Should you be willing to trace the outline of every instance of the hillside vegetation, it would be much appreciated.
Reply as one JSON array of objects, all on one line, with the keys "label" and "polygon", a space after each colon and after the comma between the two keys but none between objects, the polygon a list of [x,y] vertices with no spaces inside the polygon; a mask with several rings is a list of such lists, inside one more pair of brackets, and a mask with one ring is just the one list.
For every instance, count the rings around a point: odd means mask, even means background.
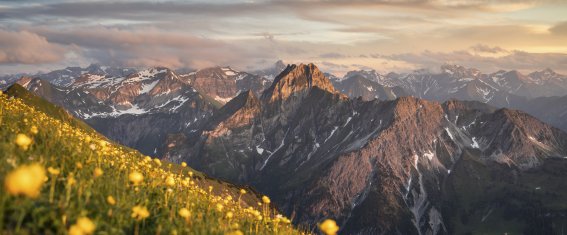
[{"label": "hillside vegetation", "polygon": [[249,188],[242,188],[210,178],[189,168],[186,164],[176,165],[143,156],[136,151],[113,143],[79,122],[72,121],[62,109],[37,99],[14,86],[7,94],[0,94],[0,181],[4,184],[0,193],[0,229],[3,234],[94,234],[303,234],[290,224],[290,220],[278,214],[271,206],[269,198],[259,195]]}]

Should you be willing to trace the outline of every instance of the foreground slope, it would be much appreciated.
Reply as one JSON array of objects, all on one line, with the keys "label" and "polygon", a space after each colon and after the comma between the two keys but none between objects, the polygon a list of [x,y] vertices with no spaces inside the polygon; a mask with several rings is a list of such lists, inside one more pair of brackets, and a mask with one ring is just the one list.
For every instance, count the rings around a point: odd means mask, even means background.
[{"label": "foreground slope", "polygon": [[564,201],[567,184],[562,178],[567,176],[567,134],[519,111],[493,108],[479,102],[450,101],[443,103],[433,102],[405,96],[392,101],[365,101],[349,99],[336,91],[313,64],[289,66],[259,98],[250,92],[244,93],[227,104],[196,132],[180,134],[172,138],[167,158],[174,161],[188,161],[198,169],[230,181],[248,183],[271,196],[296,223],[316,224],[326,217],[336,218],[345,233],[455,234],[492,232],[501,234],[507,232],[546,233],[560,229],[566,223],[561,218],[567,207]]},{"label": "foreground slope", "polygon": [[0,165],[0,180],[5,186],[1,192],[2,204],[0,208],[0,229],[6,234],[61,234],[67,231],[72,234],[104,233],[109,234],[169,234],[173,233],[190,234],[223,234],[240,231],[255,234],[300,234],[290,226],[287,218],[277,216],[269,204],[263,204],[254,190],[241,188],[208,177],[187,167],[175,165],[145,157],[136,151],[114,144],[87,127],[70,123],[61,118],[70,115],[46,102],[41,102],[35,97],[16,85],[0,96],[0,159],[5,163]]}]

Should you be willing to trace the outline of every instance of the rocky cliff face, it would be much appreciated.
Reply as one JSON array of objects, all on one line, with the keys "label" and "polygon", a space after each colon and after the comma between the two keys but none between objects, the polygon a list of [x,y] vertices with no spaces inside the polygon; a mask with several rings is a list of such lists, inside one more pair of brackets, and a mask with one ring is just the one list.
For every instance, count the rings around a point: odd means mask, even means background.
[{"label": "rocky cliff face", "polygon": [[286,100],[291,96],[300,96],[304,94],[314,87],[318,87],[331,93],[337,93],[332,84],[314,64],[301,64],[299,65],[290,65],[279,75],[275,79],[271,86],[265,90],[262,96],[263,99],[272,102]]},{"label": "rocky cliff face", "polygon": [[226,103],[243,91],[250,90],[257,95],[261,93],[270,83],[266,78],[248,73],[237,71],[229,67],[213,67],[196,71],[196,72],[181,75],[185,80],[200,92],[209,96],[222,104]]},{"label": "rocky cliff face", "polygon": [[[195,133],[182,133],[183,138],[173,138],[176,147],[168,148],[167,158],[174,161],[185,161],[213,175],[235,182],[250,184],[271,196],[278,205],[298,222],[312,225],[326,217],[336,218],[346,233],[448,234],[473,232],[482,232],[483,223],[508,223],[499,232],[532,229],[537,232],[548,231],[551,221],[557,221],[564,208],[550,202],[527,209],[517,209],[537,201],[549,200],[559,203],[562,192],[557,192],[558,197],[539,195],[533,196],[532,172],[540,171],[553,162],[563,162],[567,154],[567,135],[522,112],[503,109],[497,110],[481,103],[452,101],[441,103],[406,97],[390,101],[365,101],[348,99],[329,86],[330,82],[318,72],[314,65],[288,66],[258,100],[249,92],[241,95],[214,114],[210,121],[201,125]],[[541,192],[551,192],[560,185],[567,186],[557,178],[550,182],[539,182]],[[517,203],[493,203],[489,201],[511,192],[516,192]],[[497,175],[511,175],[518,180],[499,181]],[[528,226],[534,218],[546,222],[534,227]],[[469,183],[477,185],[469,191],[459,189]],[[468,193],[479,197],[473,200],[464,199]],[[511,213],[514,209],[530,216]],[[482,190],[490,189],[490,194],[483,195]],[[554,215],[546,218],[544,211]]]}]

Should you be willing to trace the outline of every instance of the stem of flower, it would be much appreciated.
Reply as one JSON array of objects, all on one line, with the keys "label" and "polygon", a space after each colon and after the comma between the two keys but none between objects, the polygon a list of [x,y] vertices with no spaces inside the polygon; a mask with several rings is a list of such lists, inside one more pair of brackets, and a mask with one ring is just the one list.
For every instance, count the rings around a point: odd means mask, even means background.
[{"label": "stem of flower", "polygon": [[7,195],[9,195],[4,193],[1,195],[0,202],[0,230],[4,229],[3,228],[4,215],[5,203],[7,199]]},{"label": "stem of flower", "polygon": [[49,202],[52,203],[53,203],[54,195],[56,177],[54,174],[51,178],[50,192],[49,197]]},{"label": "stem of flower", "polygon": [[139,235],[139,223],[137,220],[135,223],[135,229],[134,233],[135,235]]},{"label": "stem of flower", "polygon": [[18,234],[20,230],[21,226],[22,223],[26,213],[25,209],[26,208],[22,206],[20,211],[20,215],[18,219],[16,230],[16,234]]}]

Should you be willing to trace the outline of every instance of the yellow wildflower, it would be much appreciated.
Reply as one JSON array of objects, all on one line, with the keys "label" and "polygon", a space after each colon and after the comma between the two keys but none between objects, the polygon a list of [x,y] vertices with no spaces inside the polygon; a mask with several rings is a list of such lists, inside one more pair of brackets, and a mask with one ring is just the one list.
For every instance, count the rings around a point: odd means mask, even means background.
[{"label": "yellow wildflower", "polygon": [[227,235],[244,235],[244,233],[239,230],[236,230],[232,231],[228,233],[225,234]]},{"label": "yellow wildflower", "polygon": [[251,213],[255,216],[260,216],[261,214],[259,211],[255,210]]},{"label": "yellow wildflower", "polygon": [[171,187],[175,186],[175,179],[173,177],[169,176],[167,177],[165,182],[168,187]]},{"label": "yellow wildflower", "polygon": [[116,200],[111,196],[108,196],[107,199],[107,203],[111,205],[115,205],[116,204]]},{"label": "yellow wildflower", "polygon": [[339,230],[339,228],[334,220],[330,219],[325,219],[320,225],[319,223],[319,228],[321,231],[322,232],[327,235],[335,235]]},{"label": "yellow wildflower", "polygon": [[105,146],[106,148],[108,143],[106,141],[102,140],[101,141],[100,139],[99,144],[104,150]]},{"label": "yellow wildflower", "polygon": [[58,175],[60,174],[60,170],[52,167],[48,167],[48,169],[47,169],[49,173],[49,174],[54,175]]},{"label": "yellow wildflower", "polygon": [[22,134],[18,134],[16,137],[15,143],[23,150],[27,150],[28,149],[30,144],[32,143],[32,139],[27,136],[28,135]]},{"label": "yellow wildflower", "polygon": [[245,189],[240,189],[240,194],[242,195],[247,193]]},{"label": "yellow wildflower", "polygon": [[43,184],[46,177],[45,170],[41,165],[35,163],[30,165],[24,165],[17,168],[8,174],[5,179],[5,188],[8,193],[12,195],[24,195],[31,198],[36,198],[40,193],[41,187]]},{"label": "yellow wildflower", "polygon": [[137,220],[142,220],[148,217],[149,217],[150,214],[147,208],[140,206],[136,206],[132,208],[132,212],[131,217]]},{"label": "yellow wildflower", "polygon": [[38,129],[37,126],[33,126],[30,128],[30,132],[35,135],[36,134],[38,133]]},{"label": "yellow wildflower", "polygon": [[144,177],[142,174],[136,171],[133,172],[129,174],[129,178],[130,182],[131,182],[135,185],[137,185],[143,181]]},{"label": "yellow wildflower", "polygon": [[181,217],[187,219],[191,214],[191,213],[187,208],[183,208],[178,211],[180,212],[178,212]]},{"label": "yellow wildflower", "polygon": [[81,230],[84,234],[91,234],[95,231],[96,227],[96,226],[90,219],[86,217],[82,217],[77,220],[76,224]]},{"label": "yellow wildflower", "polygon": [[76,225],[72,225],[69,229],[68,234],[71,235],[84,235],[84,234],[80,227]]},{"label": "yellow wildflower", "polygon": [[224,206],[222,204],[218,203],[216,205],[216,210],[220,212],[223,210]]},{"label": "yellow wildflower", "polygon": [[226,213],[226,218],[231,219],[232,219],[233,215],[233,213],[229,211],[229,212]]},{"label": "yellow wildflower", "polygon": [[187,167],[187,163],[186,162],[182,162],[181,165],[183,167]]},{"label": "yellow wildflower", "polygon": [[102,169],[97,167],[96,169],[95,167],[94,173],[94,177],[96,178],[102,175],[103,175],[104,171]]},{"label": "yellow wildflower", "polygon": [[67,184],[70,186],[74,185],[76,182],[76,180],[73,175],[69,175],[67,179]]},{"label": "yellow wildflower", "polygon": [[152,160],[154,161],[154,163],[159,166],[163,165],[162,164],[160,160],[156,158]]},{"label": "yellow wildflower", "polygon": [[262,201],[264,204],[268,204],[272,202],[271,201],[269,197],[265,196],[262,197]]}]

